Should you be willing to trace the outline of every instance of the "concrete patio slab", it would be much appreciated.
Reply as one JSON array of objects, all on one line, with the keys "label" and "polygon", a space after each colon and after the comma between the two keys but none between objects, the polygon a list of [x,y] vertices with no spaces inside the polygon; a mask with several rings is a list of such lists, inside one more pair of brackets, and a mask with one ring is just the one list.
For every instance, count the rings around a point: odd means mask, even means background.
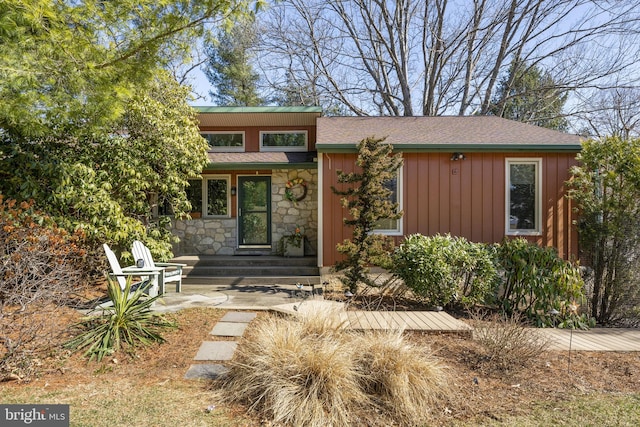
[{"label": "concrete patio slab", "polygon": [[215,336],[234,337],[242,337],[246,329],[249,323],[219,322],[214,326],[214,327],[210,334]]},{"label": "concrete patio slab", "polygon": [[231,360],[238,344],[234,341],[204,341],[201,345],[194,359],[197,361],[226,361]]},{"label": "concrete patio slab", "polygon": [[257,315],[256,313],[244,312],[227,312],[220,320],[220,322],[243,323],[248,323],[252,321]]},{"label": "concrete patio slab", "polygon": [[230,299],[229,295],[226,295],[220,292],[205,295],[181,293],[162,294],[164,296],[155,302],[153,309],[154,312],[172,312],[180,310],[184,308],[197,307],[219,306],[224,303],[228,303]]},{"label": "concrete patio slab", "polygon": [[196,364],[190,366],[184,377],[186,379],[208,379],[210,380],[217,379],[227,374],[229,370],[228,368],[222,365],[218,364]]}]

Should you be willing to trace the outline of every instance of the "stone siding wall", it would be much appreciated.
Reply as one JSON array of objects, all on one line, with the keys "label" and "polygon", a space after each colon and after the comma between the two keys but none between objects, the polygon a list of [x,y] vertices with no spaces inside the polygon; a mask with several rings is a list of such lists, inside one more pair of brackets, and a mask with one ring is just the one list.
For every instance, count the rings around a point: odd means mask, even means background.
[{"label": "stone siding wall", "polygon": [[[317,250],[318,228],[317,180],[318,176],[318,170],[274,170],[272,177],[272,238],[274,251],[278,249],[277,244],[283,236],[294,233],[298,226],[306,237],[315,255]],[[303,201],[293,202],[285,198],[286,182],[300,177],[306,182],[307,194]]]},{"label": "stone siding wall", "polygon": [[[283,170],[272,170],[271,180],[272,228],[272,253],[276,253],[278,249],[278,243],[283,236],[293,233],[298,226],[305,235],[309,243],[307,255],[315,254],[317,249],[318,210],[317,199],[317,170]],[[185,255],[234,255],[237,248],[237,218],[206,218],[187,220],[174,220],[171,232],[179,238],[180,242],[174,245],[173,251],[176,256]],[[297,178],[303,179],[307,187],[307,195],[303,200],[296,202],[285,199],[286,183]]]}]

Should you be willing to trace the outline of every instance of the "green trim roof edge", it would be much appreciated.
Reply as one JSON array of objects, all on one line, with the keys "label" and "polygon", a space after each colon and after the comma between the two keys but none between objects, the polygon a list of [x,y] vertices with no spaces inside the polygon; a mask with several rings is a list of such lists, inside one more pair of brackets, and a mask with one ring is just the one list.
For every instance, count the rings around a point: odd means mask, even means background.
[{"label": "green trim roof edge", "polygon": [[276,113],[322,113],[322,107],[306,106],[272,106],[250,107],[231,107],[209,106],[193,106],[194,109],[200,113]]},{"label": "green trim roof edge", "polygon": [[[394,151],[413,152],[432,152],[455,151],[478,152],[510,152],[517,151],[540,152],[578,152],[582,150],[581,144],[563,144],[559,145],[543,144],[532,144],[528,145],[518,144],[446,144],[431,145],[427,144],[422,145],[414,144],[393,144]],[[316,148],[318,152],[357,152],[357,144],[320,144],[316,143]]]},{"label": "green trim roof edge", "polygon": [[317,169],[318,165],[314,162],[310,162],[306,163],[209,163],[203,170],[244,170],[249,169],[256,170],[285,169]]}]

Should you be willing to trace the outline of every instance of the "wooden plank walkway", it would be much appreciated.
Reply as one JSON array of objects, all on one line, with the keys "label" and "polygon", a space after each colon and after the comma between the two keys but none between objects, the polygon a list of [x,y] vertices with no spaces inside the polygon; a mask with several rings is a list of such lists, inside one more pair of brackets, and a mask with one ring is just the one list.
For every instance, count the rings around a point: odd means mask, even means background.
[{"label": "wooden plank walkway", "polygon": [[444,312],[430,312],[408,311],[401,312],[387,311],[346,311],[341,314],[350,329],[359,330],[396,330],[400,329],[418,331],[461,332],[470,333],[473,329],[468,325]]},{"label": "wooden plank walkway", "polygon": [[549,339],[551,343],[550,350],[568,350],[571,342],[571,351],[623,351],[627,352],[632,351],[640,351],[640,330],[636,329],[604,328],[594,328],[586,331],[580,330],[574,330],[573,334],[569,329],[536,329],[536,331],[540,334]]},{"label": "wooden plank walkway", "polygon": [[301,303],[294,303],[279,305],[271,308],[276,311],[288,314],[296,315],[318,311],[333,310],[347,328],[358,330],[397,330],[401,329],[415,331],[447,332],[452,333],[471,333],[472,328],[462,321],[456,319],[445,312],[393,311],[355,311],[345,310],[343,304],[329,301],[312,301]]},{"label": "wooden plank walkway", "polygon": [[[458,320],[444,312],[392,311],[346,311],[343,303],[319,300],[312,300],[301,303],[293,303],[280,305],[270,308],[275,311],[293,315],[298,315],[320,311],[334,311],[346,328],[357,330],[397,330],[402,328],[409,331],[421,331],[472,334],[473,328],[462,321]],[[541,335],[549,340],[550,345],[549,349],[555,351],[568,351],[571,340],[571,351],[611,351],[640,352],[640,329],[595,328],[585,331],[560,329],[546,328],[538,329],[532,328],[531,333]]]}]

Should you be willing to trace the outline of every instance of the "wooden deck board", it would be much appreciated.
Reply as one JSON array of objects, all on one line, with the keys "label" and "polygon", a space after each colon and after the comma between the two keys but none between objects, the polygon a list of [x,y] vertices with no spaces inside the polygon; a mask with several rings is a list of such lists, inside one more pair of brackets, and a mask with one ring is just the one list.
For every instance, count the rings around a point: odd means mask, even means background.
[{"label": "wooden deck board", "polygon": [[[389,311],[385,312],[347,311],[338,303],[326,301],[309,301],[301,306],[297,303],[291,303],[278,306],[275,311],[292,315],[300,315],[304,312],[312,312],[316,310],[332,310],[340,319],[344,328],[359,330],[395,330],[399,329],[434,332],[448,332],[468,334],[472,331],[471,327],[464,322],[455,318],[444,312]],[[550,340],[550,350],[561,351],[568,351],[571,340],[571,351],[611,351],[640,352],[640,329],[595,328],[590,330],[584,331],[577,330],[572,333],[568,330],[547,328],[531,330]]]},{"label": "wooden deck board", "polygon": [[412,316],[407,312],[397,312],[398,318],[400,319],[401,323],[405,330],[420,330],[424,327],[423,323],[419,322]]},{"label": "wooden deck board", "polygon": [[456,328],[451,326],[453,322],[448,322],[449,318],[454,319],[449,316],[445,316],[439,315],[444,312],[416,312],[412,313],[417,317],[425,320],[426,324],[432,325],[430,329],[436,329],[447,330],[454,329]]},{"label": "wooden deck board", "polygon": [[620,330],[605,328],[595,328],[587,331],[573,331],[561,329],[542,329],[538,330],[540,334],[549,338],[551,342],[551,350],[569,350],[570,347],[572,351],[640,351],[640,330]]},{"label": "wooden deck board", "polygon": [[348,311],[347,315],[349,327],[353,329],[364,330],[391,330],[398,329],[428,331],[462,331],[467,332],[472,329],[463,322],[460,321],[443,312],[398,312]]}]

